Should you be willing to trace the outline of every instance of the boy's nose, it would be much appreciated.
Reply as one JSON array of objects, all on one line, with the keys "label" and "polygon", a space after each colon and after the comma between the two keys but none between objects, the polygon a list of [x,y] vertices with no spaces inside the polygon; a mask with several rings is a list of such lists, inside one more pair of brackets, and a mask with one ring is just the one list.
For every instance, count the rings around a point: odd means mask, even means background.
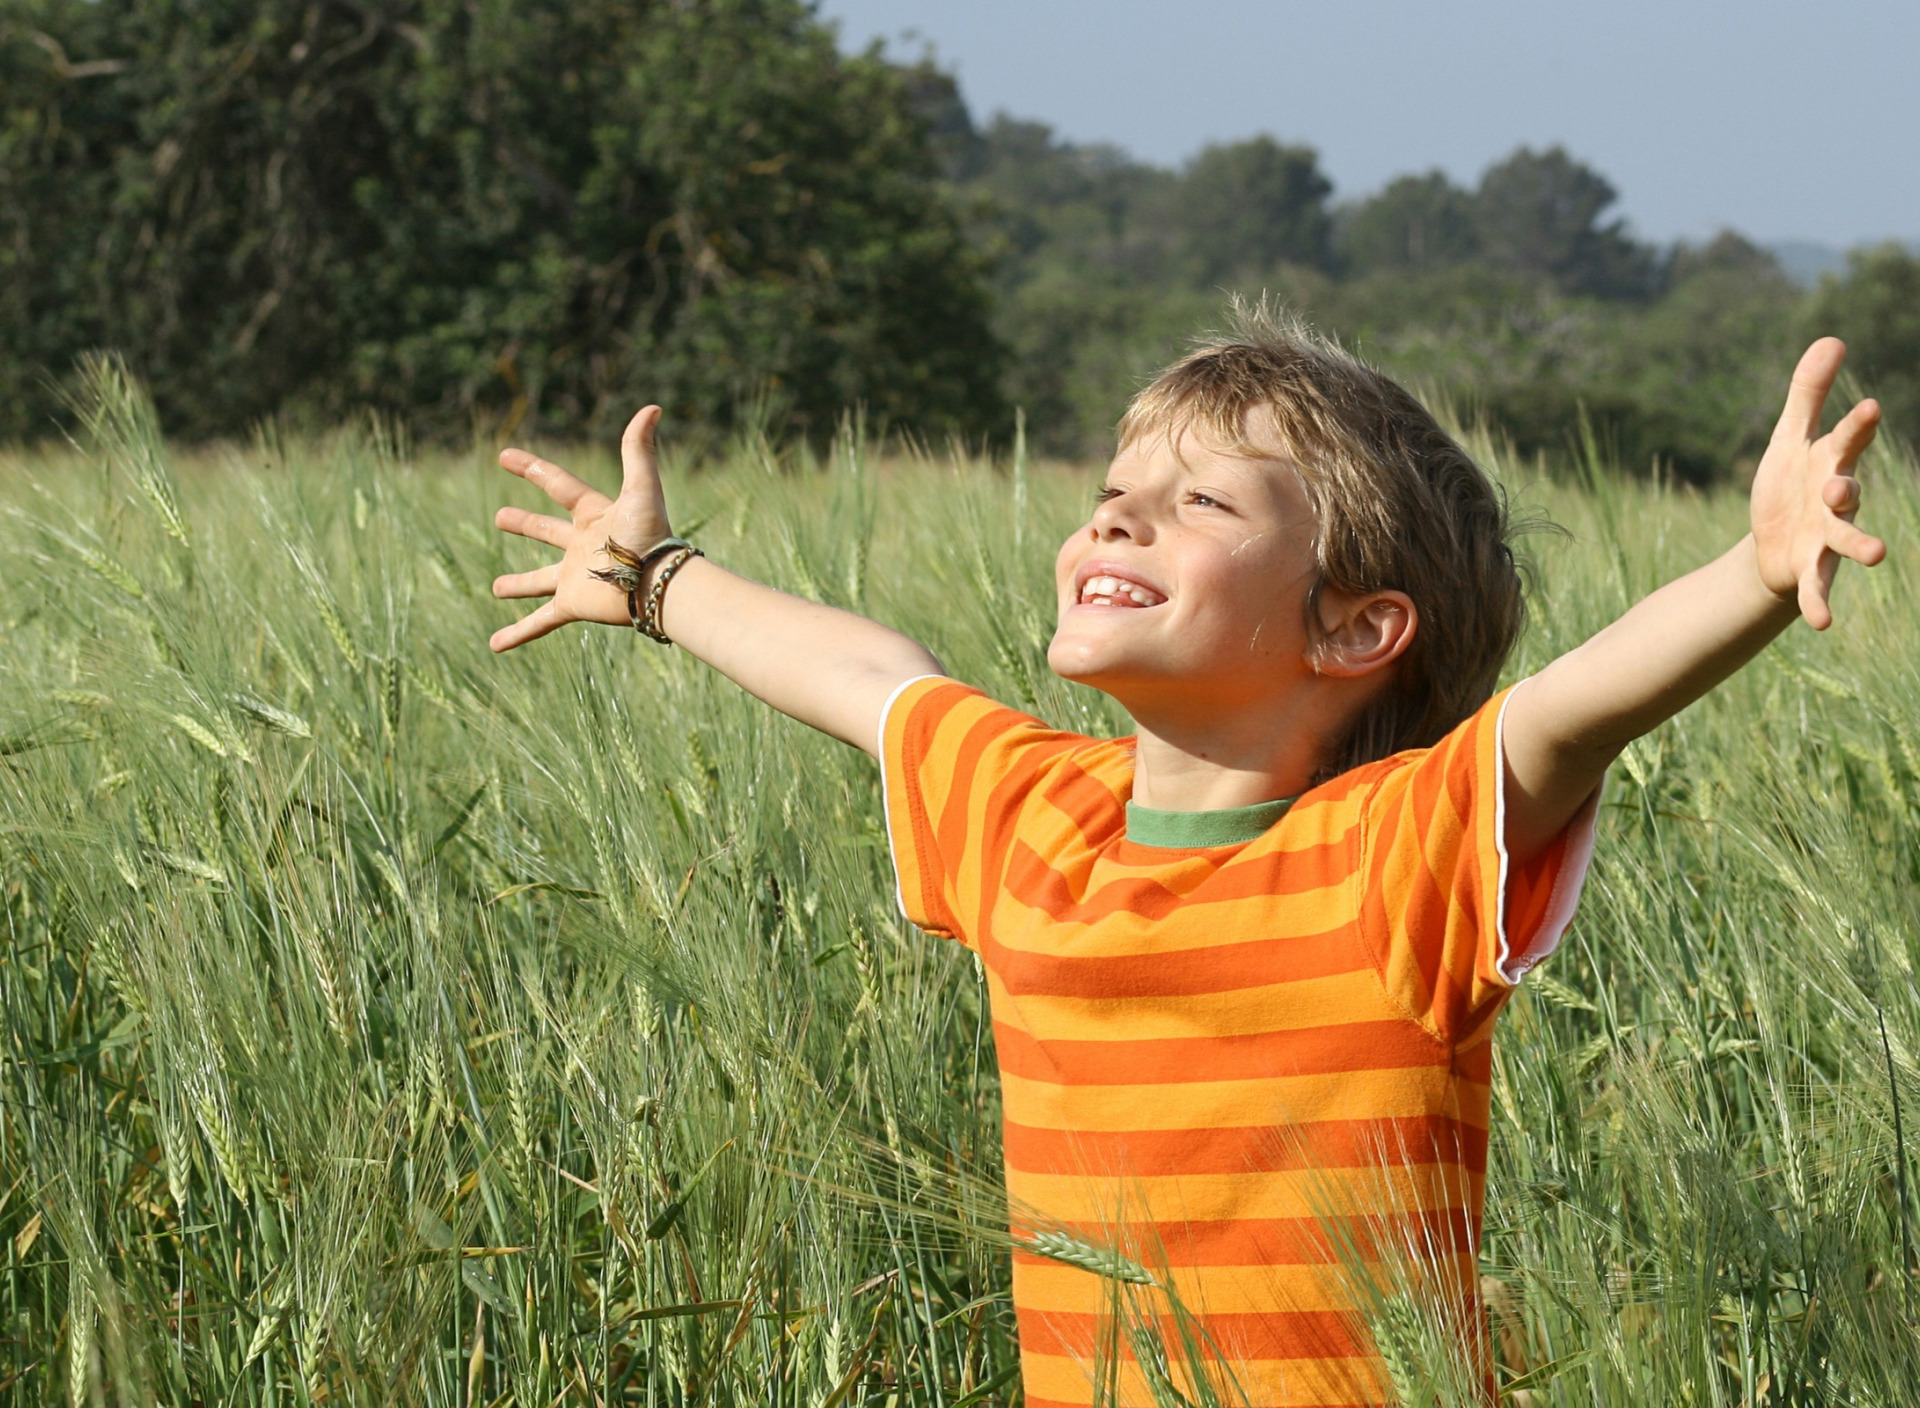
[{"label": "boy's nose", "polygon": [[1122,539],[1140,542],[1150,539],[1152,532],[1139,515],[1135,507],[1126,503],[1127,494],[1099,503],[1091,519],[1090,528],[1095,541],[1113,541]]}]

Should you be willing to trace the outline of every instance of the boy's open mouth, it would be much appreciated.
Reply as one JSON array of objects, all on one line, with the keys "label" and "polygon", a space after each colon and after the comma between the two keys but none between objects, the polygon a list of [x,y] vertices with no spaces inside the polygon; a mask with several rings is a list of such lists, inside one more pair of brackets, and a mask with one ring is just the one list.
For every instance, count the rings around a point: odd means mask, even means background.
[{"label": "boy's open mouth", "polygon": [[1078,585],[1077,605],[1131,608],[1154,607],[1168,600],[1164,594],[1128,576],[1121,575],[1104,564],[1084,570]]}]

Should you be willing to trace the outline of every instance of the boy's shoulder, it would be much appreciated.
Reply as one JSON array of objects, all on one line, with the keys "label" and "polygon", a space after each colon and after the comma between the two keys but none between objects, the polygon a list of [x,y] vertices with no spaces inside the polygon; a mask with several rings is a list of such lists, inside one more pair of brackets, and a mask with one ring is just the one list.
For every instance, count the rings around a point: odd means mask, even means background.
[{"label": "boy's shoulder", "polygon": [[952,761],[975,761],[989,750],[1001,756],[1023,755],[1029,760],[1086,756],[1131,763],[1135,741],[1132,736],[1104,737],[1057,727],[1023,709],[996,699],[979,687],[944,676],[923,676],[901,685],[888,702],[882,722],[883,741],[897,741],[921,756],[948,754]]},{"label": "boy's shoulder", "polygon": [[930,676],[904,684],[889,703],[882,722],[882,777],[895,778],[928,794],[950,795],[957,789],[970,793],[1066,789],[1083,803],[1122,806],[1130,790],[1135,749],[1134,737],[1100,737],[1055,727],[1032,714],[996,700],[977,687],[943,677]]},{"label": "boy's shoulder", "polygon": [[1454,813],[1473,806],[1476,798],[1493,802],[1501,789],[1500,719],[1508,689],[1497,692],[1432,744],[1403,749],[1347,769],[1317,784],[1299,798],[1291,815],[1302,816],[1325,810],[1349,813],[1357,818],[1368,812],[1401,812],[1400,803],[1409,803],[1416,823],[1429,824],[1438,819],[1436,812]]}]

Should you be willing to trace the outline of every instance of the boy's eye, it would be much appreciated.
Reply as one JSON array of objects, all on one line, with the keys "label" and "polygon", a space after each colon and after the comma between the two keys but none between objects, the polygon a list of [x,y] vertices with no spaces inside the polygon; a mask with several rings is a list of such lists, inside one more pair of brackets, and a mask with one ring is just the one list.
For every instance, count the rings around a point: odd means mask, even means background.
[{"label": "boy's eye", "polygon": [[1226,506],[1216,499],[1206,493],[1194,492],[1188,496],[1188,502],[1202,506],[1216,508],[1225,508]]},{"label": "boy's eye", "polygon": [[1102,486],[1096,490],[1095,497],[1096,504],[1106,502],[1118,496],[1125,491],[1111,486]]}]

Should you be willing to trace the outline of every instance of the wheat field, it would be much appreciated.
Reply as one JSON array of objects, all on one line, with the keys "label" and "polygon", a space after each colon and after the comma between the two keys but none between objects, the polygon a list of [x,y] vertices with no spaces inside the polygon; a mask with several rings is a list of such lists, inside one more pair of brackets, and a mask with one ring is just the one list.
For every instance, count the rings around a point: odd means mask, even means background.
[{"label": "wheat field", "polygon": [[[496,660],[484,640],[509,614],[487,585],[543,551],[491,531],[492,508],[529,493],[475,453],[414,453],[376,426],[172,455],[137,385],[96,362],[74,448],[0,455],[0,989],[7,1035],[0,1112],[0,1405],[941,1406],[1018,1401],[991,1040],[981,979],[968,953],[910,930],[896,913],[871,762],[766,711],[690,660],[621,632],[577,628]],[[1920,486],[1911,457],[1884,448],[1870,461],[1867,523],[1891,542],[1889,564],[1844,575],[1833,632],[1796,629],[1729,685],[1629,751],[1609,781],[1595,870],[1569,942],[1511,1004],[1498,1045],[1483,1287],[1504,1396],[1520,1406],[1920,1403],[1920,885]],[[874,450],[852,428],[822,456],[743,440],[668,471],[677,524],[720,561],[799,593],[870,612],[926,640],[954,673],[1066,727],[1124,729],[1107,703],[1046,673],[1051,552],[1085,513],[1097,469]],[[1478,442],[1520,504],[1566,527],[1531,537],[1534,624],[1510,673],[1520,676],[1742,532],[1743,503],[1586,467],[1555,482]],[[1473,1401],[1416,1286],[1386,1276],[1366,1315],[1407,1404]],[[1066,1238],[1049,1249],[1152,1298],[1154,1272]],[[1232,1400],[1171,1347],[1163,1403]],[[610,485],[612,457],[582,449],[569,464]]]}]

